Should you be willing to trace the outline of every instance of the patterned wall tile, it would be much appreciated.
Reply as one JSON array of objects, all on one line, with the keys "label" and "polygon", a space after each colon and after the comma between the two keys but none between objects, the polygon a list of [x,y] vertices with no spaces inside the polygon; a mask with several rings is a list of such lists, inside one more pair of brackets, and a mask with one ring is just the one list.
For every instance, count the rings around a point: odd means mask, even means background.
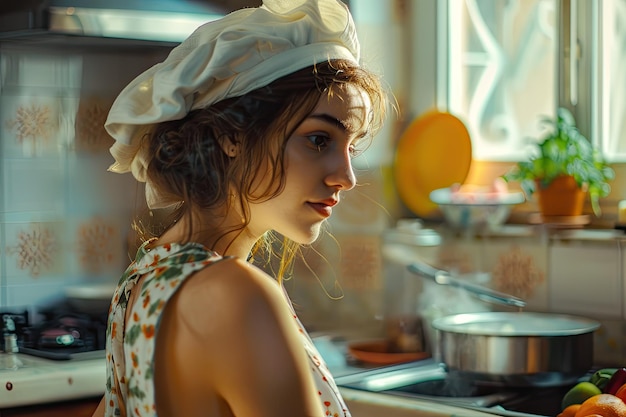
[{"label": "patterned wall tile", "polygon": [[3,157],[29,157],[59,154],[73,135],[73,127],[78,101],[76,97],[81,80],[82,59],[78,56],[48,52],[31,52],[24,50],[13,50],[5,49],[0,56],[3,71],[0,101],[0,135],[2,139]]},{"label": "patterned wall tile", "polygon": [[337,237],[341,253],[339,264],[339,274],[343,286],[350,289],[357,290],[378,290],[382,288],[381,272],[382,272],[381,244],[379,236],[359,235],[342,235]]},{"label": "patterned wall tile", "polygon": [[70,232],[68,249],[71,266],[71,276],[88,281],[112,281],[116,282],[119,277],[130,261],[130,256],[127,245],[125,244],[130,225],[130,219],[117,216],[106,216],[95,215],[90,217],[76,218],[70,221],[67,228]]},{"label": "patterned wall tile", "polygon": [[104,125],[113,101],[109,98],[94,96],[81,98],[76,117],[73,149],[79,152],[96,153],[107,153],[114,140],[105,130]]},{"label": "patterned wall tile", "polygon": [[443,241],[439,249],[436,262],[436,266],[451,273],[460,275],[481,272],[485,272],[483,264],[482,247],[473,239],[455,239],[443,233]]},{"label": "patterned wall tile", "polygon": [[58,104],[55,98],[20,96],[12,97],[4,95],[2,99],[0,117],[3,140],[3,152],[5,156],[35,156],[46,152],[57,150],[56,135],[58,128]]},{"label": "patterned wall tile", "polygon": [[37,223],[13,223],[5,224],[6,242],[5,248],[7,284],[16,283],[22,284],[35,282],[40,279],[49,279],[63,274],[65,263],[65,238],[63,224],[59,222],[41,222]]},{"label": "patterned wall tile", "polygon": [[547,275],[548,263],[548,245],[540,240],[515,237],[503,237],[485,243],[486,264],[491,277],[490,287],[502,292],[518,297],[526,301],[527,305],[526,309],[534,311],[544,311],[549,309],[548,296],[548,279]]}]

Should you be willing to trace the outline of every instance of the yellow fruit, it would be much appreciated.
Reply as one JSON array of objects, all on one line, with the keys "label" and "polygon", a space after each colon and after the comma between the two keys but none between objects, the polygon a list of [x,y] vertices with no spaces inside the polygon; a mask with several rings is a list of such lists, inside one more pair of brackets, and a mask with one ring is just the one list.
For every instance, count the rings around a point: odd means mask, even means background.
[{"label": "yellow fruit", "polygon": [[598,387],[592,383],[587,381],[585,381],[577,384],[568,391],[563,397],[561,406],[562,410],[573,404],[581,404],[589,398],[602,393]]},{"label": "yellow fruit", "polygon": [[572,404],[565,408],[561,413],[556,416],[558,417],[575,417],[576,413],[581,408],[581,404]]},{"label": "yellow fruit", "polygon": [[598,415],[604,417],[622,417],[626,416],[626,404],[619,398],[610,394],[601,394],[592,397],[583,402],[581,406],[576,413],[574,417],[590,417]]}]

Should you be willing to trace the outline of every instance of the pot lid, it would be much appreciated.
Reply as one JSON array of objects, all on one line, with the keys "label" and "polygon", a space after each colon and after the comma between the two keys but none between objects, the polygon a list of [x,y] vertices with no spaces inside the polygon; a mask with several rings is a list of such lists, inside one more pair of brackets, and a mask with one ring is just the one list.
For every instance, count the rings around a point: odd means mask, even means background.
[{"label": "pot lid", "polygon": [[474,335],[495,336],[568,336],[584,334],[594,331],[601,326],[599,322],[586,318],[562,314],[523,312],[482,312],[480,313],[466,313],[443,317],[433,320],[432,325],[435,329],[449,332]]}]

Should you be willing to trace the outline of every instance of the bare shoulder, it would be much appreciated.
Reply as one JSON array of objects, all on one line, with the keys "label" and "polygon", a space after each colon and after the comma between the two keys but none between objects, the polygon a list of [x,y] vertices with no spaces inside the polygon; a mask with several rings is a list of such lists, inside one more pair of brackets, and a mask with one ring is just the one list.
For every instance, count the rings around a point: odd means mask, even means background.
[{"label": "bare shoulder", "polygon": [[227,258],[199,271],[186,283],[181,297],[190,302],[201,302],[205,305],[210,301],[204,296],[215,296],[215,299],[210,299],[211,303],[221,304],[225,302],[239,304],[257,297],[268,297],[272,298],[279,294],[282,298],[280,286],[276,280],[260,269],[239,258]]},{"label": "bare shoulder", "polygon": [[221,326],[229,327],[235,325],[241,325],[253,317],[257,322],[264,319],[273,320],[283,317],[287,312],[290,317],[287,301],[278,282],[260,269],[240,259],[230,257],[197,272],[181,289],[176,302],[178,313],[193,320],[192,327],[202,334],[213,336],[207,333],[212,330],[219,332]]},{"label": "bare shoulder", "polygon": [[175,346],[176,363],[187,370],[185,380],[203,381],[200,385],[204,389],[216,393],[228,403],[234,414],[243,416],[322,415],[316,387],[310,369],[309,359],[302,345],[302,336],[294,318],[286,295],[274,279],[259,269],[239,259],[225,259],[204,269],[188,279],[173,299],[167,315],[163,320],[170,344]]}]

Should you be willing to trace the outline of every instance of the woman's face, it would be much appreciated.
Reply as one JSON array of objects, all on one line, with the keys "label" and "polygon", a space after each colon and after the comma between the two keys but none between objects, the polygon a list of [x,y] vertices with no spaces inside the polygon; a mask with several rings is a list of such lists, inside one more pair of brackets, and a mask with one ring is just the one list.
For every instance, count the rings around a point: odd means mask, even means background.
[{"label": "woman's face", "polygon": [[298,126],[287,141],[284,155],[286,171],[285,187],[277,197],[261,202],[251,202],[249,230],[258,237],[269,230],[273,230],[301,244],[312,243],[319,236],[321,225],[332,214],[332,207],[340,201],[340,192],[354,188],[356,181],[351,162],[355,152],[356,143],[367,134],[367,116],[370,111],[370,104],[367,96],[355,87],[348,86],[345,90],[331,96],[323,95],[313,112]]}]

